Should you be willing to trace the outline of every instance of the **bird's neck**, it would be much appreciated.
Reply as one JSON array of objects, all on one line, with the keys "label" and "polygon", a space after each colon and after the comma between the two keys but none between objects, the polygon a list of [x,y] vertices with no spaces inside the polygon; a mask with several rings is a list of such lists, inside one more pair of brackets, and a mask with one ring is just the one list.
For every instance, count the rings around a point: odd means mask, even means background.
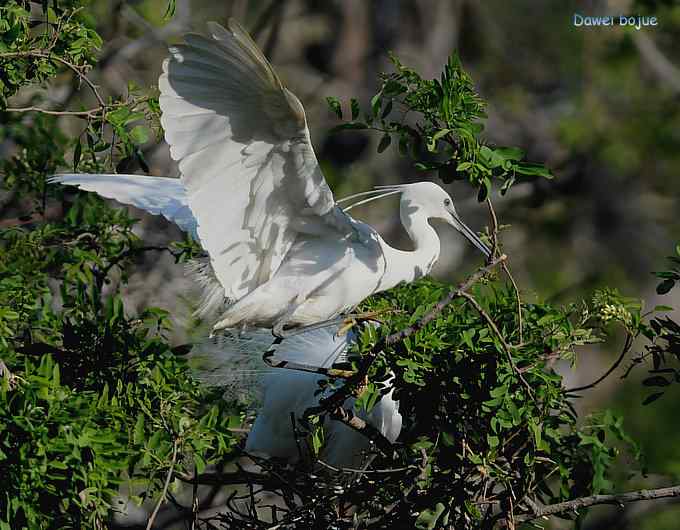
[{"label": "bird's neck", "polygon": [[403,281],[411,282],[428,274],[439,257],[440,251],[440,241],[436,232],[429,223],[425,214],[418,210],[407,212],[403,207],[400,212],[402,223],[415,247],[413,251],[403,251],[389,247],[389,255],[386,255],[387,261],[386,275],[379,290],[388,289]]}]

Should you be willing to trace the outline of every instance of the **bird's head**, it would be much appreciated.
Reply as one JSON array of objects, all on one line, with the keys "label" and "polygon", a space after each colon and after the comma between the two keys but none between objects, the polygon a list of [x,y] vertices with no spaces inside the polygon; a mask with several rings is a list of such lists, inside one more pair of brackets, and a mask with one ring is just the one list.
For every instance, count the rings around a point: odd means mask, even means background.
[{"label": "bird's head", "polygon": [[420,182],[403,186],[403,190],[401,200],[403,205],[408,209],[409,207],[421,210],[427,218],[440,219],[454,227],[460,232],[488,258],[490,255],[490,250],[470,228],[463,223],[455,209],[453,201],[450,196],[446,191],[436,184],[431,182]]}]

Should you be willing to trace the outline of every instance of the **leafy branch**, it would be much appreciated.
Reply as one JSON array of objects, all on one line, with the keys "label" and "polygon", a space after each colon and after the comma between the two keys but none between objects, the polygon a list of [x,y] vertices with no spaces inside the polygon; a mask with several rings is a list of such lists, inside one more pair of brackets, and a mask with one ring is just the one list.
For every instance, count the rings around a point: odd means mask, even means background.
[{"label": "leafy branch", "polygon": [[[416,169],[423,171],[436,171],[445,184],[457,180],[466,180],[479,189],[478,199],[481,203],[489,196],[494,178],[501,182],[500,192],[504,195],[515,182],[538,177],[552,178],[552,174],[543,165],[527,162],[523,151],[517,148],[490,146],[482,137],[484,126],[482,121],[486,116],[484,103],[475,90],[472,82],[456,54],[451,54],[439,79],[425,80],[414,70],[403,65],[393,54],[389,56],[396,72],[380,74],[381,84],[379,90],[371,100],[370,109],[362,113],[360,102],[355,99],[350,100],[351,120],[336,126],[333,131],[372,129],[383,134],[376,149],[380,153],[384,151],[397,139],[399,153],[410,158]],[[326,102],[339,119],[344,118],[339,98],[329,96]]]}]

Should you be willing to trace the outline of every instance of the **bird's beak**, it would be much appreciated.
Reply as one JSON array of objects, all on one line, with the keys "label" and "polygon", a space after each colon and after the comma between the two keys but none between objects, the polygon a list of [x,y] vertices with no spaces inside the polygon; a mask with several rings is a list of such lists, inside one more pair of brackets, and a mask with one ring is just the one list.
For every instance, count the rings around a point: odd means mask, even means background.
[{"label": "bird's beak", "polygon": [[450,224],[460,232],[487,257],[490,257],[491,251],[467,225],[460,220],[457,213],[453,212],[452,211]]}]

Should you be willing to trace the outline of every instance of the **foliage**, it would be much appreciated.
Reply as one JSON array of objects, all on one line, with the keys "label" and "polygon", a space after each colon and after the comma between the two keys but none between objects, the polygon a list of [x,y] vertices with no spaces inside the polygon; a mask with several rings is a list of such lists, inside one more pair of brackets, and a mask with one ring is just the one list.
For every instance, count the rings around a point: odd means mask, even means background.
[{"label": "foliage", "polygon": [[[6,528],[79,527],[108,519],[118,487],[125,482],[140,501],[155,496],[166,475],[173,446],[178,443],[182,456],[173,471],[186,474],[229,455],[234,441],[227,428],[241,422],[225,403],[206,394],[187,375],[186,363],[174,353],[164,336],[169,328],[168,312],[151,307],[136,316],[128,316],[119,293],[102,294],[114,267],[123,267],[143,248],[131,231],[134,221],[123,211],[110,209],[96,199],[81,197],[60,224],[42,224],[30,230],[14,228],[0,232],[0,328],[2,332],[0,355],[10,371],[3,376],[0,398],[0,472],[4,478],[0,510]],[[50,287],[55,279],[60,283],[58,295]]]},{"label": "foliage", "polygon": [[[25,109],[56,115],[74,116],[83,122],[81,133],[69,142],[72,149],[70,156],[73,171],[95,171],[114,167],[119,171],[129,171],[137,165],[144,170],[149,170],[141,147],[150,140],[149,129],[161,131],[158,123],[159,109],[155,94],[143,94],[134,83],[130,83],[125,97],[107,101],[85,74],[96,61],[95,55],[102,44],[101,38],[93,28],[93,20],[82,7],[89,2],[73,1],[55,3],[43,2],[42,17],[37,18],[30,12],[30,2],[11,0],[0,8],[0,112],[7,107],[7,99],[23,87],[41,85],[65,71],[75,74],[78,84],[88,86],[98,106],[77,111],[67,111],[34,106]],[[31,146],[41,147],[40,152],[55,153],[59,157],[63,157],[63,149],[57,150],[50,149],[52,142],[47,133],[47,143],[39,143],[34,137]],[[3,121],[15,121],[18,134],[22,135],[24,118],[20,115],[14,118],[3,115]],[[55,169],[53,163],[36,167],[45,172]],[[37,94],[33,99],[38,102],[42,97]],[[27,152],[24,156],[35,156]]]},{"label": "foliage", "polygon": [[[472,528],[501,516],[490,509],[495,505],[507,510],[527,496],[547,504],[612,489],[606,474],[623,440],[636,455],[639,449],[622,429],[622,419],[610,411],[602,411],[580,423],[560,377],[552,367],[556,358],[575,356],[574,348],[603,339],[595,304],[560,308],[541,303],[523,305],[523,344],[512,348],[513,359],[529,386],[525,386],[506,356],[501,340],[519,345],[515,291],[497,283],[477,287],[473,292],[504,337],[497,337],[477,310],[463,300],[450,305],[439,317],[397,346],[384,352],[372,368],[370,383],[357,403],[368,408],[388,388],[381,383],[394,374],[395,397],[405,421],[397,448],[398,458],[380,458],[375,467],[411,468],[411,473],[388,475],[377,484],[366,476],[338,501],[359,505],[359,513],[370,519],[410,486],[416,485],[408,501],[383,519],[378,527],[388,527],[409,519],[414,527],[432,528],[447,524],[455,528]],[[451,288],[443,284],[426,279],[391,290],[366,302],[365,310],[401,309],[380,327],[381,336],[406,328],[429,311]],[[361,341],[364,350],[376,342],[375,331],[366,331]]]},{"label": "foliage", "polygon": [[[153,98],[133,91],[125,98],[75,117],[84,120],[83,140],[67,135],[57,115],[41,113],[2,113],[1,139],[14,143],[16,154],[0,161],[3,192],[21,199],[19,217],[0,232],[0,379],[0,528],[102,528],[121,507],[116,504],[121,486],[138,502],[156,500],[169,473],[188,476],[231,455],[236,441],[229,429],[242,421],[239,412],[189,378],[186,362],[168,342],[169,312],[151,306],[135,316],[128,313],[119,291],[127,267],[144,251],[170,251],[180,261],[192,253],[189,241],[164,249],[146,248],[132,230],[135,222],[125,211],[110,208],[98,198],[82,195],[73,200],[45,183],[46,177],[61,168],[99,170],[135,155],[137,147],[147,141],[145,127],[133,123],[153,119]],[[79,76],[91,63],[101,41],[78,2],[43,3],[43,20],[33,19],[26,3],[9,1],[0,8],[0,83],[3,103],[21,87],[45,82],[66,71]],[[56,208],[65,211],[55,222],[46,222]],[[171,456],[175,448],[180,456],[171,464]]]},{"label": "foliage", "polygon": [[[655,401],[663,396],[667,387],[673,383],[680,383],[680,325],[667,315],[656,315],[646,323],[639,326],[639,334],[643,335],[647,340],[644,351],[633,357],[625,376],[629,375],[634,368],[651,360],[651,367],[648,371],[648,375],[642,382],[643,386],[651,389],[652,393],[645,397],[643,404],[647,405]],[[669,256],[668,259],[672,265],[670,270],[666,271],[656,272],[655,275],[663,280],[657,287],[658,294],[666,294],[675,286],[675,282],[680,280],[680,258],[680,245],[676,245],[676,256]],[[672,310],[670,306],[657,306],[652,313],[664,312]]]},{"label": "foliage", "polygon": [[[482,120],[486,117],[483,101],[475,91],[471,79],[463,68],[457,55],[453,53],[445,66],[440,79],[424,80],[416,71],[403,65],[394,55],[389,56],[396,71],[389,74],[381,74],[381,87],[371,100],[370,111],[364,112],[364,121],[357,121],[361,114],[360,103],[355,99],[350,100],[351,120],[338,126],[334,130],[372,129],[383,133],[377,148],[381,153],[391,145],[393,137],[397,138],[399,153],[412,159],[416,168],[423,171],[437,171],[440,178],[447,184],[455,180],[466,180],[479,189],[478,200],[483,202],[489,194],[494,179],[501,182],[501,193],[505,194],[515,181],[537,177],[552,178],[550,171],[542,165],[524,161],[524,151],[514,147],[493,147],[486,144],[481,137],[484,127]],[[331,110],[342,120],[343,116],[340,101],[330,96],[327,100]]]}]

